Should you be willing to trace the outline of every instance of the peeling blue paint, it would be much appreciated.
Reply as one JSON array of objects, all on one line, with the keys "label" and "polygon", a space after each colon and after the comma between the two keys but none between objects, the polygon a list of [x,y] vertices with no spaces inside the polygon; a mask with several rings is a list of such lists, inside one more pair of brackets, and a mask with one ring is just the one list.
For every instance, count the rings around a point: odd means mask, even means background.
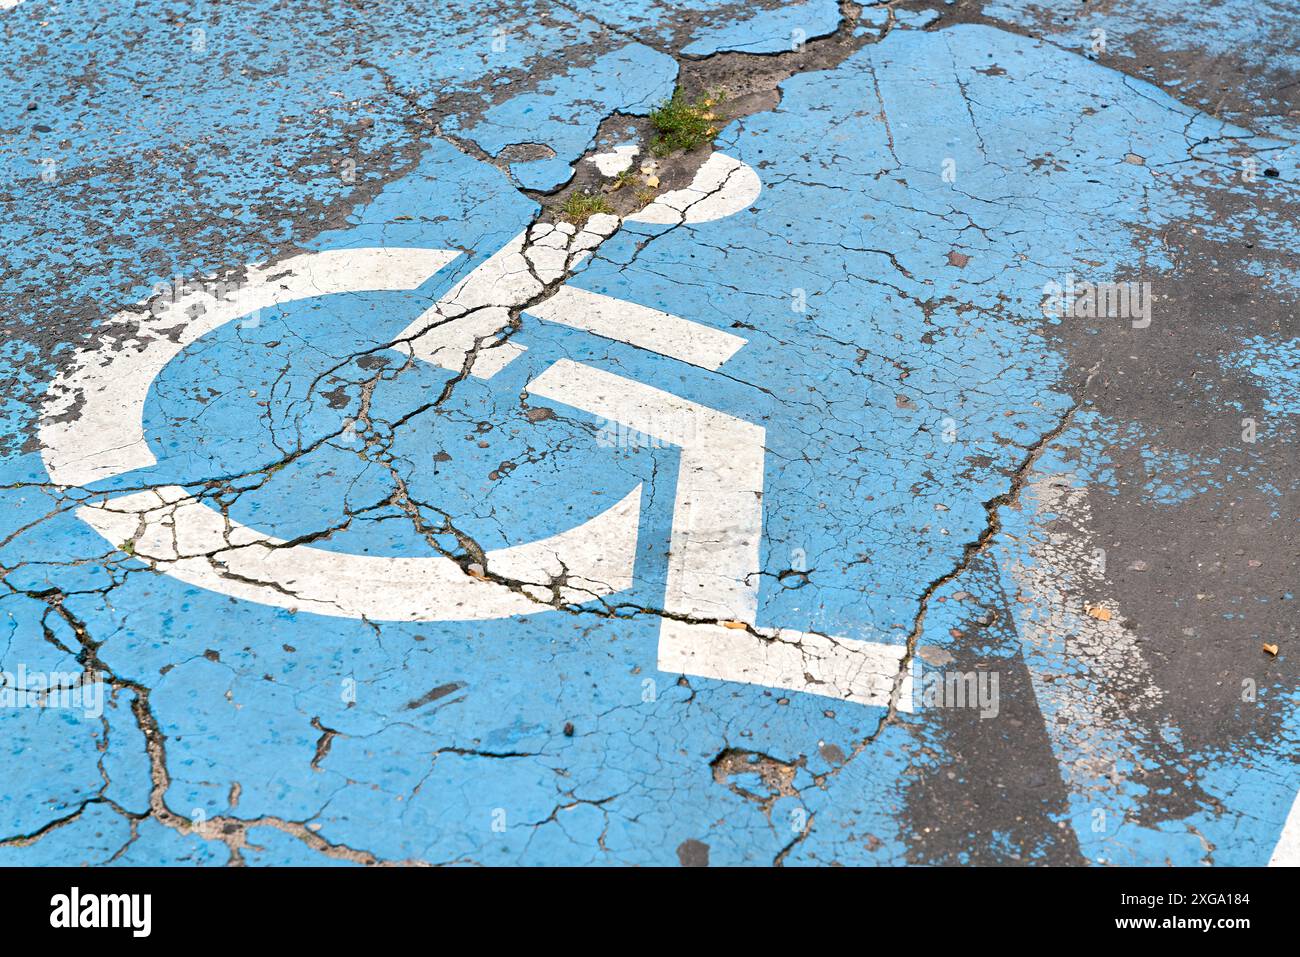
[{"label": "peeling blue paint", "polygon": [[[511,98],[489,109],[478,122],[463,130],[453,117],[445,126],[449,132],[460,133],[496,157],[506,146],[523,142],[544,144],[556,153],[553,158],[512,163],[510,171],[521,187],[546,191],[563,184],[572,176],[572,163],[590,147],[601,118],[615,111],[631,115],[644,115],[672,94],[678,66],[671,57],[640,44],[633,44],[602,56],[590,65],[541,82],[535,91]],[[528,139],[520,140],[521,131],[528,131]]]},{"label": "peeling blue paint", "polygon": [[1300,415],[1300,339],[1283,340],[1258,335],[1243,342],[1236,351],[1222,358],[1226,368],[1247,372],[1265,392],[1264,411],[1271,416],[1287,417]]},{"label": "peeling blue paint", "polygon": [[708,56],[719,52],[774,53],[798,49],[808,40],[833,33],[841,21],[841,14],[836,0],[806,0],[806,2],[786,5],[771,10],[757,11],[751,19],[702,28],[696,32],[691,42],[682,48],[681,53],[687,56]]},{"label": "peeling blue paint", "polygon": [[[678,450],[598,448],[576,412],[532,422],[519,408],[522,387],[556,359],[578,359],[764,425],[768,437],[759,623],[898,644],[908,639],[929,582],[918,645],[946,652],[969,618],[968,600],[993,603],[1012,584],[981,567],[945,580],[989,522],[988,504],[1073,406],[1060,384],[1067,363],[1043,328],[1042,285],[1072,272],[1110,278],[1139,260],[1148,271],[1172,268],[1152,234],[1206,210],[1188,183],[1228,153],[1189,157],[1189,143],[1241,134],[1145,85],[1050,46],[984,26],[895,33],[832,69],[787,80],[779,108],[729,124],[717,147],[758,169],[765,187],[752,208],[725,220],[678,227],[628,226],[585,265],[573,284],[679,315],[748,340],[720,375],[531,318],[514,338],[529,350],[492,381],[463,380],[450,403],[394,427],[391,460],[431,525],[444,512],[488,549],[554,533],[592,516],[641,482],[646,490],[634,583],[614,618],[596,607],[486,623],[361,622],[245,603],[148,572],[125,548],[110,549],[46,486],[0,488],[0,560],[13,593],[0,597],[2,660],[69,666],[44,631],[71,628],[43,598],[52,588],[119,679],[145,688],[166,744],[167,806],[183,817],[277,818],[381,859],[514,864],[674,864],[683,841],[706,842],[712,863],[903,863],[928,859],[910,811],[925,775],[977,773],[954,760],[944,730],[925,711],[881,725],[883,710],[805,694],[658,672],[654,607],[662,599]],[[95,130],[60,129],[76,156],[55,196],[109,193],[100,206],[34,202],[33,154],[19,158],[21,215],[3,228],[19,283],[37,285],[53,254],[38,236],[67,236],[54,254],[87,267],[75,293],[112,311],[143,296],[158,279],[242,264],[296,243],[316,249],[387,245],[462,249],[463,255],[415,292],[324,297],[265,312],[257,326],[225,326],[188,347],[153,384],[144,424],[157,464],[98,489],[174,482],[199,495],[212,477],[239,476],[230,516],[283,538],[312,533],[350,513],[355,520],[318,544],[325,550],[392,556],[437,554],[390,502],[391,479],[334,432],[357,412],[378,348],[526,225],[537,210],[500,171],[435,138],[376,197],[352,208],[342,229],[276,240],[246,235],[254,206],[346,201],[352,192],[320,157],[339,143],[299,141],[285,112],[372,97],[377,117],[366,151],[416,149],[401,96],[374,85],[380,72],[405,92],[426,88],[427,51],[448,44],[442,79],[454,90],[501,69],[526,67],[540,47],[590,39],[590,24],[552,41],[525,18],[496,61],[489,27],[417,40],[396,21],[380,62],[329,75],[341,95],[322,101],[315,78],[260,104],[266,89],[229,76],[222,109],[260,125],[229,140],[250,152],[200,156],[198,172],[161,164],[156,180],[123,197]],[[9,765],[23,768],[0,797],[5,835],[24,835],[85,810],[32,844],[0,846],[0,862],[223,865],[227,847],[147,817],[151,763],[123,687],[100,722],[50,710],[1,712]],[[1262,863],[1280,830],[1279,802],[1296,791],[1289,703],[1279,688],[1268,713],[1283,730],[1251,754],[1268,772],[1245,782],[1239,755],[1206,757],[1197,783],[1226,807],[1152,827],[1129,822],[1147,793],[1119,787],[1101,829],[1092,826],[1096,797],[1075,792],[1043,817],[1037,838],[994,828],[981,849],[1003,860],[1036,860],[1072,837],[1083,857],[1144,864],[1199,861],[1205,834],[1235,863]],[[641,115],[673,89],[673,58],[634,43],[494,102],[457,132],[494,156],[516,142],[548,145],[555,159],[510,164],[516,183],[543,190],[566,180],[610,110]],[[163,231],[151,250],[140,246],[185,205],[164,187],[195,189],[226,258],[179,262]],[[450,374],[424,364],[398,374],[396,359],[367,399],[374,424],[396,423],[446,384]],[[244,858],[254,864],[334,863],[298,838],[265,822],[250,828]],[[1271,413],[1294,414],[1293,371],[1260,340],[1239,366],[1268,386]],[[798,8],[718,29],[701,49],[767,48]],[[787,794],[746,761],[722,783],[713,762],[728,749],[764,756],[790,773]],[[983,651],[1001,667],[1023,667],[1021,640],[1004,622]],[[1004,508],[999,544],[1013,552],[1044,517]],[[6,483],[44,482],[39,457],[28,449],[0,462]],[[184,99],[175,140],[201,139],[212,107]],[[284,43],[288,77],[309,77],[322,47]],[[2,358],[18,379],[49,363],[18,342]],[[129,115],[138,86],[115,81],[98,111]],[[213,56],[242,56],[237,21],[226,21]],[[1173,752],[1157,750],[1117,762],[1123,775]],[[77,50],[51,69],[89,69],[93,51]],[[1079,460],[1047,456],[1038,469],[1080,470]],[[16,436],[30,413],[14,406],[5,425]],[[282,140],[278,157],[252,156],[265,139]],[[654,30],[662,15],[647,7],[633,21]],[[272,160],[314,175],[290,182]],[[782,583],[787,570],[808,572],[802,588]],[[1062,675],[1076,668],[1064,651],[1052,660]],[[1084,477],[1097,487],[1113,478],[1104,467]],[[185,61],[178,82],[208,69]],[[457,690],[418,704],[431,687]]]}]

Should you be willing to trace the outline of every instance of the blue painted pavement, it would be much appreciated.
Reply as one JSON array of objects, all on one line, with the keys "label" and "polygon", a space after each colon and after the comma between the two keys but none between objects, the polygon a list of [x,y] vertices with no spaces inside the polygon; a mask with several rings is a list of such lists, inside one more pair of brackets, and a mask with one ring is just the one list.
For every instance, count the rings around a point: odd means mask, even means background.
[{"label": "blue painted pavement", "polygon": [[[1161,233],[1195,221],[1220,229],[1205,184],[1259,138],[1075,52],[986,25],[906,23],[832,66],[783,81],[779,106],[726,123],[714,147],[756,170],[763,188],[747,209],[716,220],[668,226],[628,222],[578,267],[569,285],[666,312],[745,340],[716,372],[525,314],[509,340],[527,350],[490,380],[412,361],[387,348],[403,329],[531,223],[542,205],[525,192],[564,185],[610,112],[644,117],[678,82],[677,54],[786,51],[794,28],[812,38],[837,29],[833,3],[745,17],[726,8],[689,37],[665,32],[667,4],[625,14],[629,35],[610,42],[599,25],[625,15],[622,6],[580,3],[487,18],[469,3],[434,21],[396,4],[365,16],[252,3],[193,15],[156,3],[160,26],[112,9],[78,40],[71,10],[30,2],[0,14],[11,61],[2,86],[6,127],[27,130],[3,149],[5,280],[14,330],[3,345],[5,453],[0,465],[0,666],[6,674],[104,670],[113,676],[99,707],[1,708],[0,863],[323,864],[377,860],[514,864],[653,864],[1011,862],[1197,863],[1211,844],[1219,864],[1267,863],[1299,786],[1295,685],[1283,671],[1259,682],[1256,723],[1216,740],[1185,741],[1162,707],[1159,675],[1103,709],[1118,644],[1081,658],[1058,645],[1062,580],[1045,526],[1074,507],[1049,482],[1109,493],[1114,475],[1099,446],[1150,441],[1074,400],[1059,318],[1043,317],[1043,286],[1066,276],[1171,272]],[[682,451],[670,442],[608,448],[593,414],[520,393],[561,359],[615,373],[765,428],[757,628],[786,628],[905,648],[918,677],[955,659],[1001,673],[1006,722],[862,704],[816,693],[660,671],[656,659]],[[236,598],[153,571],[127,541],[106,543],[75,510],[105,493],[175,485],[255,531],[345,555],[414,558],[460,553],[467,537],[488,551],[558,534],[592,519],[641,485],[633,584],[608,598],[491,621],[358,620]],[[321,296],[263,309],[255,322],[227,323],[185,347],[151,383],[142,424],[155,464],[69,490],[51,482],[36,435],[43,393],[99,321],[145,300],[157,285],[314,249],[447,248],[458,256],[414,289]],[[1222,365],[1268,392],[1268,434],[1295,452],[1296,348],[1261,333]],[[1171,510],[1223,481],[1216,461],[1199,483],[1183,452],[1150,442],[1150,495]],[[1040,763],[1030,795],[998,793],[1010,749]],[[521,143],[545,145],[548,158],[489,162]],[[1261,245],[1294,249],[1296,227],[1279,221]],[[225,841],[202,822],[234,818],[248,826]],[[1255,187],[1225,177],[1213,189],[1248,196]],[[437,108],[443,137],[410,118]],[[1297,287],[1294,269],[1274,276],[1274,296]],[[87,81],[58,96],[50,78],[75,75]],[[947,805],[964,785],[984,810]],[[1068,628],[1096,628],[1080,603]],[[973,641],[970,623],[1004,607]],[[1284,176],[1268,187],[1297,200]]]}]

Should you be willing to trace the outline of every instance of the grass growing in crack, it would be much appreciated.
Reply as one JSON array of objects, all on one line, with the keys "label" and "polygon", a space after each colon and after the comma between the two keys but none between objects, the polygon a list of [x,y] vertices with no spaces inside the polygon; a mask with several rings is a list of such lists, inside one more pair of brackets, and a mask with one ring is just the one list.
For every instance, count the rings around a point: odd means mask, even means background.
[{"label": "grass growing in crack", "polygon": [[607,189],[610,192],[617,192],[626,187],[635,197],[635,209],[638,210],[650,204],[656,197],[655,190],[647,185],[642,175],[629,168],[622,171],[615,176],[611,184]]},{"label": "grass growing in crack", "polygon": [[718,133],[720,118],[717,112],[725,96],[719,91],[701,97],[692,103],[678,87],[667,101],[660,104],[650,115],[650,121],[657,133],[651,143],[651,151],[658,156],[666,156],[677,151],[689,151],[703,144],[711,143]]},{"label": "grass growing in crack", "polygon": [[583,226],[591,216],[600,213],[613,213],[614,211],[604,196],[599,194],[592,194],[582,191],[576,191],[568,196],[564,202],[555,212],[558,217],[578,227]]}]

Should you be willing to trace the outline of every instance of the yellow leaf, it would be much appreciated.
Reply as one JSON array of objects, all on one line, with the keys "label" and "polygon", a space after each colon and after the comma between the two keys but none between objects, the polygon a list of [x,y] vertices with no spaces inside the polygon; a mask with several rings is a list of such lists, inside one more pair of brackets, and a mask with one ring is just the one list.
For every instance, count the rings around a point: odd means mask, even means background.
[{"label": "yellow leaf", "polygon": [[1112,617],[1111,611],[1105,607],[1095,605],[1091,606],[1086,606],[1086,610],[1087,614],[1096,619],[1102,621],[1110,621]]},{"label": "yellow leaf", "polygon": [[735,620],[723,621],[724,626],[730,629],[747,629],[747,624],[743,622]]},{"label": "yellow leaf", "polygon": [[1263,650],[1270,655],[1276,657],[1279,652],[1279,646],[1275,644],[1264,643],[1262,646]]}]

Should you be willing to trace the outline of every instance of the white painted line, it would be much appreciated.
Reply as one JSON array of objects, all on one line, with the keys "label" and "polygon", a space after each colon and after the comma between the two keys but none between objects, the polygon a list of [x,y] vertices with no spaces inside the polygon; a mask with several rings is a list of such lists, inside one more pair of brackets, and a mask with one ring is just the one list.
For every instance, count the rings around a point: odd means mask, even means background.
[{"label": "white painted line", "polygon": [[1300,867],[1300,795],[1298,795],[1289,812],[1278,841],[1269,861],[1269,867]]},{"label": "white painted line", "polygon": [[[468,355],[478,343],[488,343],[509,325],[509,307],[527,300],[543,288],[533,275],[523,254],[525,234],[520,233],[461,280],[441,299],[394,337],[413,340],[398,349],[418,359],[457,373],[461,371]],[[478,351],[473,367],[474,375],[489,379],[525,351],[523,347],[505,341]]]},{"label": "white painted line", "polygon": [[644,209],[627,217],[627,221],[666,225],[691,224],[716,220],[740,211],[752,205],[761,192],[762,184],[757,172],[747,164],[716,151],[701,167],[689,187],[662,194]]},{"label": "white painted line", "polygon": [[497,339],[510,324],[510,308],[519,307],[542,292],[546,283],[554,282],[586,257],[588,251],[617,229],[620,221],[612,215],[593,215],[581,231],[568,223],[538,224],[532,228],[531,241],[526,243],[526,233],[521,232],[449,290],[447,294],[394,337],[412,341],[398,348],[417,359],[460,373],[469,354],[478,346],[470,372],[478,378],[490,379],[527,349],[507,339]]},{"label": "white painted line", "polygon": [[431,310],[425,313],[413,324],[396,337],[400,339],[412,334],[411,330],[428,329],[421,336],[396,348],[407,355],[456,373],[462,370],[470,353],[479,345],[471,370],[475,376],[486,379],[493,377],[527,349],[499,336],[510,324],[509,309],[502,307],[480,307],[471,312],[449,317]]},{"label": "white painted line", "polygon": [[[758,611],[765,430],[759,426],[633,380],[562,359],[527,385],[528,393],[567,404],[681,447],[681,454],[663,610],[677,616],[753,624]],[[659,670],[808,692],[878,706],[886,706],[906,647],[777,629],[750,629],[664,618],[661,624],[659,650]],[[912,710],[911,676],[907,676],[900,697],[899,710]]]},{"label": "white painted line", "polygon": [[761,427],[644,384],[568,360],[559,360],[526,386],[527,392],[577,407],[682,448],[665,603],[667,610],[700,617],[752,621],[757,608],[757,577],[762,516],[764,431]]},{"label": "white painted line", "polygon": [[710,370],[716,370],[747,343],[744,338],[656,309],[571,286],[563,286],[551,297],[525,310],[529,315],[639,347]]},{"label": "white painted line", "polygon": [[[759,629],[764,639],[744,630],[665,619],[661,628],[658,656],[658,669],[670,673],[687,674],[805,692],[873,706],[887,707],[906,649],[905,645],[861,641],[782,629]],[[913,675],[910,670],[903,678],[897,709],[905,713],[913,710]]]},{"label": "white painted line", "polygon": [[[1097,602],[1114,592],[1098,559],[1098,545],[1085,481],[1071,472],[1032,472],[1023,491],[1020,507],[1033,517],[1023,536],[1001,535],[997,541],[998,562],[1020,640],[1020,649],[1066,791],[1072,822],[1085,856],[1111,864],[1131,864],[1122,845],[1111,840],[1119,821],[1140,828],[1128,818],[1133,802],[1123,764],[1139,764],[1166,744],[1152,735],[1159,719],[1154,712],[1163,695],[1143,655],[1137,634],[1125,624],[1120,608],[1106,621],[1087,614],[1084,602]],[[1095,830],[1093,813],[1103,813],[1112,830]]]},{"label": "white painted line", "polygon": [[627,589],[632,583],[641,492],[640,484],[615,505],[586,522],[550,537],[486,553],[486,572],[529,583],[523,595],[502,584],[468,575],[450,558],[364,556],[285,542],[231,520],[207,505],[193,501],[182,488],[171,486],[114,498],[104,505],[81,507],[76,514],[111,543],[132,542],[133,555],[156,570],[196,586],[258,603],[340,617],[406,621],[453,621],[494,619],[553,610],[551,580],[567,576],[558,593],[564,602],[579,603]]}]

